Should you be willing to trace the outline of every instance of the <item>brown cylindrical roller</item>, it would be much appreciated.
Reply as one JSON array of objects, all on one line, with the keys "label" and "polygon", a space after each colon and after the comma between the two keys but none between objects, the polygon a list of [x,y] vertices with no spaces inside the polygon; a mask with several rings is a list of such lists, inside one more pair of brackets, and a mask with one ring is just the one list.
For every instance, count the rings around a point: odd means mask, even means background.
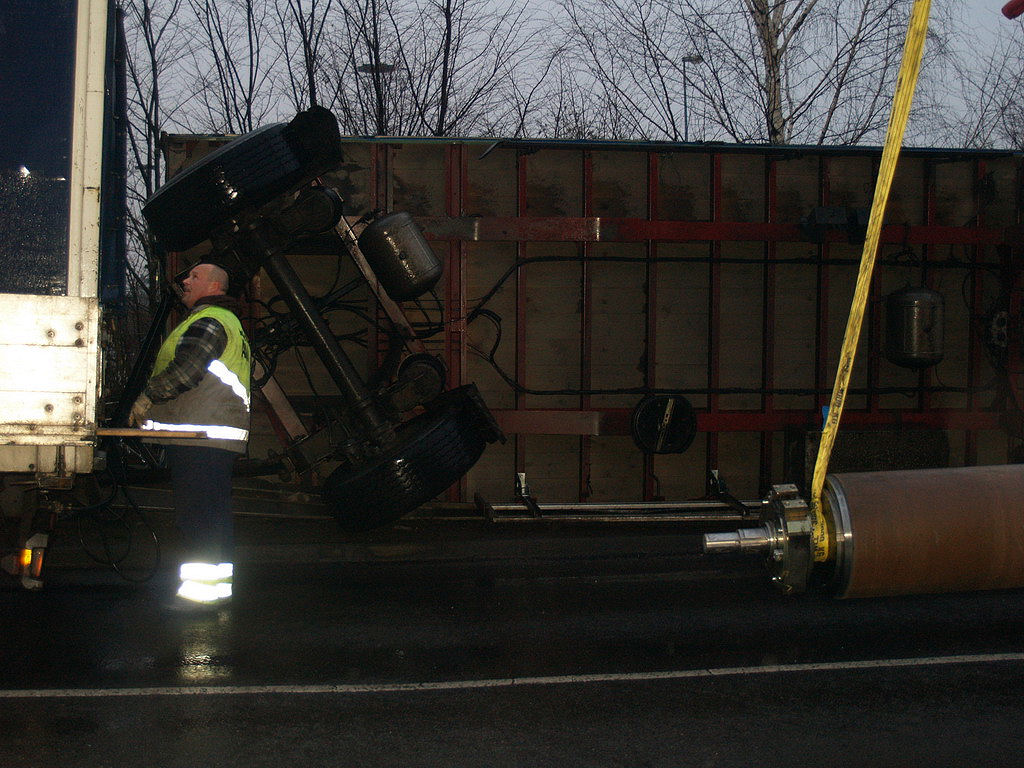
[{"label": "brown cylindrical roller", "polygon": [[841,474],[827,477],[825,501],[835,524],[836,555],[833,585],[839,597],[863,597],[1024,587],[1024,465]]}]

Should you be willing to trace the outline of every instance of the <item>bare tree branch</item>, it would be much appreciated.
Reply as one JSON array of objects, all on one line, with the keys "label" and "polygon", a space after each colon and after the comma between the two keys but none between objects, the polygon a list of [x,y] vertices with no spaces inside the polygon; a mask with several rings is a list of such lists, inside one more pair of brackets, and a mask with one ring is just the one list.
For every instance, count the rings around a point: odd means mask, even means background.
[{"label": "bare tree branch", "polygon": [[269,44],[272,26],[269,6],[258,0],[188,0],[204,44],[193,55],[196,94],[204,107],[200,125],[208,130],[229,133],[244,133],[252,130],[276,112],[277,91],[274,85],[275,69],[281,54],[271,55],[275,48]]},{"label": "bare tree branch", "polygon": [[680,139],[678,111],[695,120],[700,138],[773,143],[853,143],[878,137],[884,128],[910,6],[901,0],[561,0],[565,32],[570,41],[575,67],[624,112],[631,114],[632,137]]}]

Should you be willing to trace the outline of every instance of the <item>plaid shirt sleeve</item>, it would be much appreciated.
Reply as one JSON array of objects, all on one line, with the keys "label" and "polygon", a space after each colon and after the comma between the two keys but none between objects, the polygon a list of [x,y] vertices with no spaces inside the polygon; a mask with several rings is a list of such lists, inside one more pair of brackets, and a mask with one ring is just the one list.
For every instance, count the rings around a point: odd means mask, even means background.
[{"label": "plaid shirt sleeve", "polygon": [[151,378],[145,389],[145,393],[154,403],[168,400],[198,385],[211,362],[222,354],[227,345],[227,334],[221,323],[211,317],[203,317],[192,323],[179,340],[172,360],[162,372]]}]

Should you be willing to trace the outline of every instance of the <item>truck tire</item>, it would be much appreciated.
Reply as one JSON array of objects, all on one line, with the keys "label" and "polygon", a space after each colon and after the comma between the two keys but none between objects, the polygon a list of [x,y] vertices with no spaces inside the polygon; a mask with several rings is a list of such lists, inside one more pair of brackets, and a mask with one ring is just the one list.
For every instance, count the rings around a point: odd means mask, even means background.
[{"label": "truck tire", "polygon": [[487,431],[481,428],[479,416],[455,401],[437,412],[420,415],[400,426],[396,444],[385,456],[360,467],[340,467],[325,480],[323,491],[325,500],[339,524],[346,530],[363,531],[389,524],[440,494],[465,474],[478,461],[488,439]]},{"label": "truck tire", "polygon": [[155,192],[142,208],[151,232],[166,250],[185,250],[205,240],[219,227],[247,211],[255,210],[279,196],[294,190],[338,164],[342,158],[338,128],[334,116],[324,108],[315,108],[298,114],[291,122],[270,125],[236,138],[176,175]]}]

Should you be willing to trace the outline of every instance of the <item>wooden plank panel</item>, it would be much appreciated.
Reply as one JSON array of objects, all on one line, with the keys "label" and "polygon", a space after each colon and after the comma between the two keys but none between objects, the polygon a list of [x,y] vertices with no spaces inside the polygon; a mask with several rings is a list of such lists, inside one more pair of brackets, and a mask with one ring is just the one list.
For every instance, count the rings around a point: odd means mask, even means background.
[{"label": "wooden plank panel", "polygon": [[525,443],[525,470],[531,490],[538,499],[544,501],[576,501],[578,496],[579,439],[575,436],[550,436],[528,435],[518,438]]},{"label": "wooden plank panel", "polygon": [[663,221],[711,221],[711,214],[708,190],[711,184],[710,167],[706,155],[699,153],[665,153],[659,160],[659,168],[658,205],[656,211],[656,219]]},{"label": "wooden plank panel", "polygon": [[609,501],[642,498],[643,492],[642,470],[643,466],[643,456],[629,437],[603,436],[591,439],[591,466],[590,483],[590,501]]},{"label": "wooden plank panel", "polygon": [[[828,342],[827,385],[833,380],[857,267],[836,264],[839,259],[859,260],[861,248],[839,230],[830,231],[822,251],[829,266],[781,263],[790,258],[814,259],[820,247],[804,241],[799,223],[816,205],[869,207],[878,157],[866,153],[764,152],[643,145],[617,147],[574,144],[520,147],[486,142],[344,141],[345,163],[327,179],[344,194],[347,210],[358,214],[379,204],[410,211],[427,227],[438,255],[463,254],[465,303],[470,308],[519,257],[556,256],[566,262],[526,265],[487,305],[501,317],[503,338],[496,357],[511,375],[520,364],[525,385],[537,388],[620,387],[640,386],[647,372],[654,387],[668,389],[711,385],[757,388],[768,370],[776,387],[813,389],[816,373],[815,342]],[[860,348],[852,386],[867,385],[870,371],[877,386],[915,386],[919,375],[882,359],[881,299],[893,289],[925,280],[946,298],[946,356],[929,381],[957,386],[986,383],[996,374],[982,354],[970,355],[977,332],[963,294],[972,299],[976,316],[995,306],[1000,286],[990,273],[979,272],[977,290],[967,270],[945,268],[944,259],[998,261],[994,245],[1007,237],[1002,227],[1017,223],[1020,158],[994,155],[983,160],[910,153],[897,174],[881,256],[893,257],[907,245],[933,263],[926,277],[913,265],[880,268],[871,311],[872,349]],[[541,497],[573,501],[588,481],[596,498],[643,494],[644,458],[626,435],[629,412],[640,396],[517,395],[483,359],[470,352],[464,378],[477,383],[493,409],[530,408],[508,417],[526,431],[550,428],[574,433],[563,436],[524,435],[503,446],[491,446],[465,482],[465,494],[482,487],[499,500],[510,499],[517,462]],[[722,435],[701,436],[684,456],[658,456],[649,462],[649,493],[684,499],[703,494],[705,462],[717,463],[731,485],[755,494],[758,479],[778,477],[784,448],[778,426],[814,423],[814,396],[778,396],[762,401],[757,395],[717,397],[718,410],[700,415],[703,426]],[[1008,445],[1000,432],[973,434],[972,413],[952,411],[943,416],[960,431],[959,459],[1005,460]],[[928,420],[902,395],[875,398],[880,411],[856,416],[865,426]],[[323,293],[335,278],[330,257],[299,256],[294,262],[314,296]],[[569,420],[600,417],[608,429],[599,438],[580,440],[581,429],[552,416],[539,426],[528,417],[570,408]],[[311,393],[293,351],[282,356],[279,374],[289,395]],[[493,323],[477,319],[462,337],[477,350],[488,350],[496,337]],[[600,257],[651,253],[658,263],[649,286],[644,263],[600,263]],[[317,391],[333,393],[333,385],[310,350],[303,352]],[[429,301],[406,306],[412,320],[423,325],[439,320],[438,309]],[[931,396],[932,407],[964,406],[969,398],[953,393]],[[371,337],[372,352],[352,355],[360,368],[372,368],[379,343]],[[346,333],[363,321],[337,315],[331,325]],[[658,351],[654,365],[643,357],[648,330]],[[825,295],[824,328],[816,328],[816,296]],[[649,329],[644,312],[645,290],[654,300]],[[773,305],[766,343],[762,303]],[[972,401],[980,409],[992,398],[982,391]],[[704,409],[714,398],[693,396],[694,406]],[[708,265],[711,257],[748,262]],[[861,408],[867,400],[853,396],[847,407]],[[271,433],[261,416],[253,430]],[[460,323],[462,310],[456,307],[448,322]],[[426,341],[429,350],[441,350],[439,338]],[[764,182],[767,167],[774,168],[774,183]],[[677,257],[696,257],[695,263],[672,262]],[[586,270],[576,256],[593,257]]]},{"label": "wooden plank panel", "polygon": [[647,214],[647,156],[645,152],[598,152],[593,152],[593,167],[592,212],[587,215],[602,217],[632,217],[645,218]]},{"label": "wooden plank panel", "polygon": [[[783,265],[776,266],[774,326],[772,330],[775,342],[773,360],[775,387],[787,389],[813,389],[815,385],[816,301],[817,279],[813,269],[803,265]],[[776,408],[814,408],[814,396],[784,395],[775,395]],[[790,251],[779,248],[779,257],[787,256]]]},{"label": "wooden plank panel", "polygon": [[446,214],[446,174],[445,161],[446,143],[415,143],[411,142],[397,145],[398,149],[393,154],[390,171],[393,185],[393,209],[405,211],[414,216],[437,216]]},{"label": "wooden plank panel", "polygon": [[[763,317],[763,270],[761,265],[723,264],[721,268],[721,324],[719,362],[722,388],[759,389],[762,383]],[[720,408],[760,410],[761,398],[757,394],[721,395]]]}]

